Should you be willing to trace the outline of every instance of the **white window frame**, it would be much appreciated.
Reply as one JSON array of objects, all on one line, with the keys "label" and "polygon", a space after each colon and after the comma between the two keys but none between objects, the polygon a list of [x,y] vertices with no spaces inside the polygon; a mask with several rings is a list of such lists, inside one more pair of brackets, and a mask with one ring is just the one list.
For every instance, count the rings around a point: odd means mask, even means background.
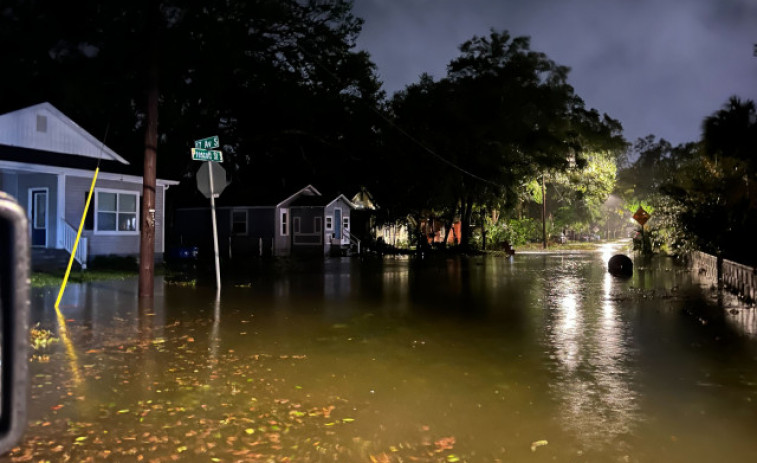
[{"label": "white window frame", "polygon": [[[139,191],[127,190],[123,190],[104,188],[95,188],[94,194],[95,198],[94,205],[94,225],[93,230],[94,234],[101,235],[131,236],[140,234],[140,219],[139,215],[141,198]],[[116,194],[116,229],[118,226],[118,208],[120,201],[120,195],[129,195],[135,197],[135,201],[136,209],[134,213],[136,217],[136,229],[131,231],[107,230],[99,230],[99,193],[112,193]],[[107,212],[114,212],[112,211],[104,211]]]},{"label": "white window frame", "polygon": [[326,216],[325,229],[327,231],[332,231],[333,229],[333,216],[329,215]]},{"label": "white window frame", "polygon": [[[244,236],[248,235],[249,217],[247,209],[232,209],[230,216],[230,230],[232,235],[239,236]],[[234,229],[235,220],[234,219],[234,215],[237,213],[243,213],[245,218],[244,219],[244,232],[235,232]]]},{"label": "white window frame", "polygon": [[349,232],[350,226],[350,217],[348,216],[343,216],[343,230],[348,230]]},{"label": "white window frame", "polygon": [[289,215],[289,208],[280,208],[279,227],[279,232],[280,236],[289,236],[289,225],[288,221]]}]

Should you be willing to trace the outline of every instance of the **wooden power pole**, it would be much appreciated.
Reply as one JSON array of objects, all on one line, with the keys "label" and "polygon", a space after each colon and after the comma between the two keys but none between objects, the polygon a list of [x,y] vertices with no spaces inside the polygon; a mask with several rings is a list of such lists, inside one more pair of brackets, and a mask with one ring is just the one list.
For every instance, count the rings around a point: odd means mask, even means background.
[{"label": "wooden power pole", "polygon": [[154,297],[154,259],[155,237],[155,218],[156,166],[158,135],[158,55],[157,30],[159,26],[159,10],[155,2],[151,2],[149,15],[151,19],[148,27],[150,28],[146,54],[149,60],[147,88],[147,108],[143,184],[140,251],[139,290],[139,297]]}]

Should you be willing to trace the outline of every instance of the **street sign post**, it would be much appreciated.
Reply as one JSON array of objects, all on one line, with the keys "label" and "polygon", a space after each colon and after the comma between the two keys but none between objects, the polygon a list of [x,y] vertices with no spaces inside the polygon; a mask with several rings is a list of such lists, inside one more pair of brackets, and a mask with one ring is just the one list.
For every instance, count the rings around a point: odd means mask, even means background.
[{"label": "street sign post", "polygon": [[[218,136],[214,136],[194,141],[195,147],[191,149],[192,159],[194,160],[207,161],[200,168],[197,173],[198,188],[204,195],[210,199],[211,209],[216,277],[216,283],[218,294],[220,295],[221,284],[220,277],[220,267],[216,211],[214,198],[218,196],[228,184],[225,174],[225,170],[217,163],[223,162],[222,152],[211,149],[220,147],[220,141]],[[207,184],[207,190],[204,188]]]},{"label": "street sign post", "polygon": [[640,224],[641,228],[641,234],[642,252],[643,252],[645,240],[644,231],[644,227],[645,223],[649,220],[650,216],[648,212],[643,209],[640,205],[639,207],[632,217]]},{"label": "street sign post", "polygon": [[195,148],[191,148],[192,159],[195,160],[202,161],[223,162],[223,155],[222,151],[203,149]]}]

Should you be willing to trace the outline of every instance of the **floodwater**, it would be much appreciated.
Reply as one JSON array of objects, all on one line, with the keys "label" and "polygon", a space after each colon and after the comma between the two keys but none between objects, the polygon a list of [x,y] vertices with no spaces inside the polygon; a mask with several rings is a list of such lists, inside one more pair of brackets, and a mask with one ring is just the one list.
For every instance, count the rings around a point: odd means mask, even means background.
[{"label": "floodwater", "polygon": [[605,262],[617,250],[607,246],[600,252],[520,254],[511,259],[499,257],[365,260],[341,259],[286,264],[269,277],[227,282],[218,302],[213,287],[169,285],[158,279],[154,304],[140,305],[136,296],[136,279],[69,286],[58,314],[53,307],[57,287],[33,291],[33,321],[57,339],[33,351],[29,429],[20,445],[0,461],[231,462],[235,461],[474,462],[757,462],[757,320],[754,310],[718,292],[666,258],[638,262],[632,279],[616,279],[606,272]]}]

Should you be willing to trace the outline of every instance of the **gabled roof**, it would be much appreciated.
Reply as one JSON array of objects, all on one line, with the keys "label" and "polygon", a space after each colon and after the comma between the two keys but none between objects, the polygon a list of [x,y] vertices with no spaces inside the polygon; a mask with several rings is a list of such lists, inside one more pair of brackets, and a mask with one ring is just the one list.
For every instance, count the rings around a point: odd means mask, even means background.
[{"label": "gabled roof", "polygon": [[45,102],[0,115],[0,144],[36,150],[60,153],[73,156],[114,161],[128,165],[127,161],[105,145],[48,102]]},{"label": "gabled roof", "polygon": [[316,188],[311,185],[307,185],[307,186],[299,190],[282,201],[277,204],[276,207],[280,207],[285,205],[292,201],[295,198],[299,196],[321,196],[321,194]]},{"label": "gabled roof", "polygon": [[327,203],[326,206],[328,206],[335,202],[341,198],[342,199],[348,204],[351,209],[355,209],[356,207],[354,203],[348,199],[345,195],[341,194],[339,194],[332,200]]}]

